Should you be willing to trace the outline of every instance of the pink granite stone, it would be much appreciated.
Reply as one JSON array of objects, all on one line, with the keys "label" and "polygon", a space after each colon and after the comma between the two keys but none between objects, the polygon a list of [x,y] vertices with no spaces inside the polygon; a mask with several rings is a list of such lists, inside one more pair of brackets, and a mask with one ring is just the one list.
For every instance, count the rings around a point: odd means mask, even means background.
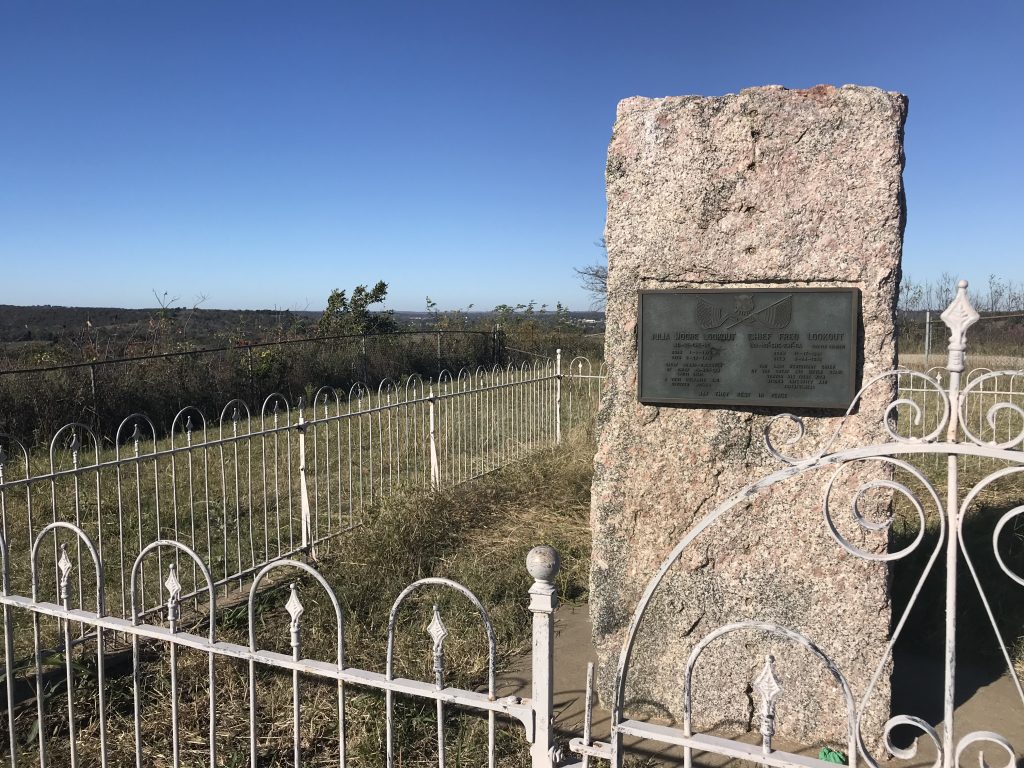
[{"label": "pink granite stone", "polygon": [[[786,466],[766,451],[763,432],[778,410],[651,406],[637,402],[637,295],[639,290],[705,287],[859,287],[862,328],[858,383],[895,366],[895,316],[904,220],[902,137],[908,99],[873,88],[818,86],[805,91],[768,86],[719,97],[628,98],[620,102],[607,160],[607,245],[609,258],[606,349],[609,383],[601,411],[592,500],[593,553],[591,607],[600,662],[599,690],[608,703],[625,631],[643,588],[677,541],[719,503],[749,483]],[[681,717],[683,676],[689,651],[706,633],[733,620],[756,619],[777,622],[806,634],[832,658],[849,681],[857,702],[884,655],[890,620],[887,566],[857,558],[842,550],[823,523],[822,496],[829,473],[814,470],[739,504],[693,543],[659,589],[641,629],[627,688],[630,705],[671,719]],[[845,706],[838,687],[808,653],[750,632],[716,642],[702,659],[694,678],[695,726],[736,732],[759,726],[754,697],[748,688],[773,652],[782,686],[776,726],[780,738],[835,745],[845,743]],[[881,416],[895,391],[887,379],[870,390],[843,430],[837,448],[885,441]],[[835,411],[804,413],[808,433],[792,450],[808,453],[839,425]],[[865,730],[875,739],[889,707],[889,674],[885,668],[869,709]],[[882,475],[882,468],[861,468],[838,484],[839,519],[850,520],[849,497],[857,482]],[[886,537],[840,521],[841,531],[868,550],[885,551]],[[869,517],[885,517],[889,500],[875,495],[865,507]]]}]

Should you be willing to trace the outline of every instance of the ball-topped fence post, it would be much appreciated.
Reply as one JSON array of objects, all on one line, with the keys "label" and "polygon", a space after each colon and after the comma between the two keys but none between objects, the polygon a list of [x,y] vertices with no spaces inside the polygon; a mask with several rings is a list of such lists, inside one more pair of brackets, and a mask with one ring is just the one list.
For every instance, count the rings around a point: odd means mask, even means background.
[{"label": "ball-topped fence post", "polygon": [[531,750],[532,768],[551,768],[558,759],[558,752],[554,743],[553,714],[553,661],[554,615],[558,602],[554,581],[560,566],[560,556],[553,547],[543,545],[533,548],[528,554],[526,560],[527,570],[535,580],[530,589],[530,602],[529,609],[533,615],[532,671],[532,700],[535,716],[535,737]]}]

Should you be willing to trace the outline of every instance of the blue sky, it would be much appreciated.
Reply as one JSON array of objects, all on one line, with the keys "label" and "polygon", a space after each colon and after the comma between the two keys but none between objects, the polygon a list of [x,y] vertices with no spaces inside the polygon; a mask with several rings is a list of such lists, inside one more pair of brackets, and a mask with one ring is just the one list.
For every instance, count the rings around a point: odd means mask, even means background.
[{"label": "blue sky", "polygon": [[153,307],[153,290],[208,307],[322,309],[331,288],[387,280],[392,309],[422,310],[429,294],[442,309],[535,301],[587,308],[572,267],[594,262],[604,222],[604,163],[617,101],[632,95],[722,94],[772,82],[799,89],[820,83],[872,85],[909,94],[905,178],[908,200],[903,272],[918,280],[949,272],[982,283],[990,273],[1024,282],[1022,251],[1024,3],[1014,2],[556,2],[185,2],[0,0],[0,303]]}]

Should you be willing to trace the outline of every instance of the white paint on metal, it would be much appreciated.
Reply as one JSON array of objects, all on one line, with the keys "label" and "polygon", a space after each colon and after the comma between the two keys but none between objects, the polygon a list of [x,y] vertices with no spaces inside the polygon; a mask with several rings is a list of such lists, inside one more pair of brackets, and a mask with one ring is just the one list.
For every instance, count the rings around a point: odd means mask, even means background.
[{"label": "white paint on metal", "polygon": [[[266,396],[257,412],[240,399],[227,402],[213,426],[196,407],[188,406],[175,413],[167,439],[158,441],[155,424],[143,414],[132,414],[121,422],[112,441],[106,441],[84,424],[70,424],[58,430],[48,444],[49,462],[36,460],[18,440],[0,434],[4,460],[0,475],[0,526],[17,558],[29,547],[42,522],[52,518],[73,523],[92,535],[105,565],[108,590],[122,617],[128,616],[128,574],[132,560],[153,537],[184,542],[214,568],[217,585],[238,587],[268,562],[302,553],[312,557],[357,525],[365,508],[402,487],[450,487],[500,468],[538,448],[554,445],[567,429],[591,420],[604,373],[584,359],[575,359],[567,375],[555,361],[444,374],[443,381],[429,387],[418,376],[409,377],[402,387],[387,379],[373,389],[357,383],[345,393],[321,386],[308,404],[291,405],[280,392]],[[142,574],[139,584],[140,614],[163,614],[162,579],[166,574],[165,556],[173,557],[180,570],[180,552],[156,550],[157,568]],[[71,576],[81,593],[87,574],[79,570]],[[15,570],[15,589],[28,590],[20,570]],[[191,599],[191,587],[183,589],[181,600]],[[82,556],[77,542],[72,546],[74,556]],[[195,580],[196,564],[186,564]],[[54,564],[60,553],[54,541]]]},{"label": "white paint on metal", "polygon": [[561,565],[559,555],[551,546],[539,546],[531,550],[527,557],[527,568],[534,581],[530,589],[530,600],[529,609],[533,615],[532,672],[532,700],[534,711],[536,734],[531,747],[532,768],[551,768],[554,746],[553,699],[554,613],[558,604],[557,592],[553,582]]},{"label": "white paint on metal", "polygon": [[968,284],[966,280],[959,280],[955,298],[940,316],[943,322],[950,329],[950,337],[948,347],[948,359],[946,367],[952,373],[962,373],[965,367],[966,331],[979,320],[980,316],[971,304],[967,295]]}]

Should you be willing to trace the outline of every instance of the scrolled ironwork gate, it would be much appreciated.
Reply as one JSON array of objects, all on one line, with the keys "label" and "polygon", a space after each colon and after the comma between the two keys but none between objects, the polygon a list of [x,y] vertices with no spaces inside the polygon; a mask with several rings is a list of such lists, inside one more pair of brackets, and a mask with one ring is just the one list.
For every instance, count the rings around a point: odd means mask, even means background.
[{"label": "scrolled ironwork gate", "polygon": [[[920,737],[932,742],[935,768],[954,768],[970,753],[986,768],[995,756],[1009,768],[1018,764],[1022,744],[1014,745],[1004,736],[989,730],[957,731],[955,705],[958,632],[976,632],[978,627],[957,627],[958,574],[966,568],[994,633],[998,650],[1024,708],[1024,689],[996,617],[992,601],[978,576],[977,563],[965,543],[964,524],[973,503],[999,480],[1024,478],[1024,403],[1014,398],[992,399],[992,393],[1013,393],[1023,371],[983,372],[960,385],[965,366],[966,330],[980,318],[967,297],[967,281],[960,281],[955,299],[941,316],[951,333],[946,368],[940,372],[889,371],[866,382],[846,415],[853,413],[863,391],[884,379],[900,378],[909,383],[882,416],[888,443],[833,450],[847,420],[815,450],[802,457],[790,455],[772,440],[772,430],[785,424],[795,428],[796,436],[784,444],[788,452],[806,436],[800,417],[784,413],[769,423],[765,436],[767,449],[784,467],[733,494],[700,521],[677,543],[646,587],[633,614],[618,661],[611,705],[610,736],[606,742],[593,740],[589,700],[583,738],[574,738],[570,745],[587,766],[591,758],[602,758],[619,768],[629,750],[627,739],[681,749],[686,768],[702,753],[786,768],[828,768],[835,761],[778,749],[774,744],[776,715],[785,705],[786,687],[777,674],[775,659],[768,655],[759,673],[748,681],[752,723],[759,723],[760,743],[696,730],[693,721],[693,673],[705,650],[718,639],[736,633],[758,633],[803,649],[836,681],[846,726],[841,758],[849,766],[879,767],[879,747],[900,760],[914,758]],[[923,552],[926,563],[906,606],[893,619],[888,646],[862,696],[857,700],[843,672],[805,631],[771,622],[739,621],[709,630],[692,648],[679,684],[683,714],[679,724],[666,725],[649,719],[633,719],[627,711],[627,681],[637,653],[638,629],[668,573],[698,537],[727,513],[788,478],[823,469],[833,473],[824,490],[821,512],[828,533],[845,553],[866,560],[892,562],[908,557],[925,546],[926,507],[936,512],[938,530],[932,552]],[[926,579],[945,564],[942,722],[937,729],[917,714],[894,713],[886,718],[880,734],[865,733],[864,716],[876,685],[891,663],[894,645],[905,630]],[[921,529],[906,546],[878,551],[860,548],[845,537],[830,500],[833,480],[842,469],[868,460],[908,474],[919,486],[884,477],[862,482],[852,501],[852,525],[887,534],[895,519],[871,520],[861,514],[857,503],[865,494],[882,489],[900,496]],[[1024,586],[1024,573],[1016,572],[1004,556],[1006,541],[1024,522],[1023,491],[996,522],[989,543],[998,571],[1016,587]],[[961,466],[965,459],[986,472],[961,489]],[[911,728],[919,736],[910,747],[894,743],[893,730]],[[915,459],[933,468],[932,475],[914,465]],[[978,414],[979,393],[985,393],[984,411]],[[593,667],[588,672],[587,691],[593,687]],[[1024,600],[1020,591],[1012,599]]]}]

